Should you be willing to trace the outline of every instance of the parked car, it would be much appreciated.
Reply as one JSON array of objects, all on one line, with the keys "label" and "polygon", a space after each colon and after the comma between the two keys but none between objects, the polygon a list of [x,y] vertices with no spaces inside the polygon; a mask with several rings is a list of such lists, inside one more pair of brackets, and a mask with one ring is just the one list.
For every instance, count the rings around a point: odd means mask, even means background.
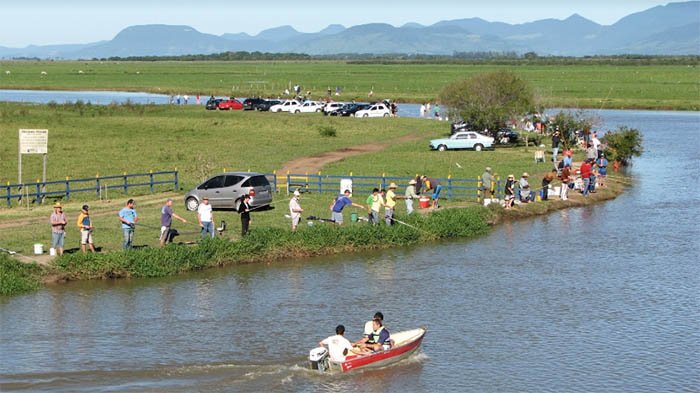
[{"label": "parked car", "polygon": [[238,209],[244,195],[251,195],[250,207],[258,207],[267,206],[272,203],[272,192],[270,184],[265,175],[259,173],[245,172],[228,172],[215,175],[208,179],[187,193],[184,198],[186,208],[190,211],[196,211],[203,197],[208,197],[211,206],[215,209]]},{"label": "parked car", "polygon": [[257,110],[260,111],[269,111],[272,106],[279,104],[283,103],[282,102],[281,100],[265,100],[265,101],[261,103],[257,106]]},{"label": "parked car", "polygon": [[331,116],[342,116],[344,117],[349,116],[353,116],[357,111],[370,108],[370,104],[349,103],[338,109],[328,114]]},{"label": "parked car", "polygon": [[320,102],[316,101],[304,101],[306,102],[302,103],[300,108],[296,109],[295,109],[293,113],[312,113],[321,112],[323,108],[324,104]]},{"label": "parked car", "polygon": [[243,108],[243,104],[239,101],[235,99],[231,98],[229,99],[220,101],[218,104],[218,109],[221,110],[242,110]]},{"label": "parked car", "polygon": [[328,104],[327,102],[323,108],[323,111],[324,115],[327,115],[331,113],[331,112],[341,108],[342,106],[346,104],[342,102],[329,102]]},{"label": "parked car", "polygon": [[281,103],[274,105],[270,107],[270,111],[275,113],[284,112],[288,112],[293,113],[301,107],[301,102],[294,100],[286,100]]},{"label": "parked car", "polygon": [[370,117],[387,117],[391,116],[390,110],[383,104],[375,104],[370,106],[370,107],[366,109],[359,110],[353,115],[356,117],[361,117],[365,118]]},{"label": "parked car", "polygon": [[214,110],[218,109],[218,106],[221,101],[223,101],[223,99],[209,99],[205,105],[205,109],[210,110]]},{"label": "parked car", "polygon": [[495,142],[498,144],[513,144],[518,142],[519,136],[518,132],[506,127],[499,130],[496,134]]},{"label": "parked car", "polygon": [[454,149],[473,149],[477,151],[480,151],[486,148],[492,148],[493,146],[494,138],[477,133],[473,131],[463,131],[455,133],[448,138],[436,139],[430,141],[430,148],[433,150],[437,150],[442,151]]},{"label": "parked car", "polygon": [[243,109],[246,110],[260,110],[257,108],[267,102],[265,101],[267,100],[260,98],[248,98],[243,101]]}]

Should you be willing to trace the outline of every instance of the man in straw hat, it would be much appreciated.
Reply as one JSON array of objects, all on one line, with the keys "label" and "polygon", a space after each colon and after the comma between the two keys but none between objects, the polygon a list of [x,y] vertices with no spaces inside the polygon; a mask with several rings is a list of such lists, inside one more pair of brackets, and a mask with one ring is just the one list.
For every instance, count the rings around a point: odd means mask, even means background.
[{"label": "man in straw hat", "polygon": [[521,177],[519,181],[520,195],[520,203],[529,203],[534,201],[534,195],[531,191],[529,183],[529,174],[526,172],[524,172]]},{"label": "man in straw hat", "polygon": [[62,210],[62,205],[58,202],[56,202],[53,207],[54,210],[50,217],[50,221],[52,228],[52,247],[57,251],[58,255],[63,255],[64,250],[65,228],[67,221],[66,217]]},{"label": "man in straw hat", "polygon": [[396,196],[395,191],[397,187],[396,183],[391,182],[388,187],[389,189],[386,194],[384,209],[385,207],[385,223],[390,226],[393,225],[393,217],[395,209],[396,203]]},{"label": "man in straw hat", "polygon": [[409,182],[407,187],[405,191],[404,197],[406,205],[407,210],[407,214],[411,214],[413,211],[413,199],[419,199],[419,195],[416,192],[416,186],[417,182],[415,179],[411,179]]}]

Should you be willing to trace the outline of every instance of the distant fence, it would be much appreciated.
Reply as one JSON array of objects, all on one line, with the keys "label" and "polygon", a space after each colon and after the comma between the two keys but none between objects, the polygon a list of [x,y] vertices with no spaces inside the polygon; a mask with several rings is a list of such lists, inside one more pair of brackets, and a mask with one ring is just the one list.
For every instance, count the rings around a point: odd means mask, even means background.
[{"label": "distant fence", "polygon": [[16,184],[8,184],[0,187],[5,189],[2,198],[6,199],[7,206],[11,207],[14,199],[20,205],[25,198],[33,203],[42,204],[46,198],[70,200],[72,194],[86,192],[94,192],[97,198],[106,198],[111,190],[117,190],[127,195],[130,189],[141,187],[149,187],[152,194],[157,186],[170,184],[175,192],[179,189],[179,179],[178,171],[161,171],[155,172],[115,175],[90,178],[75,179],[65,178],[67,180]]},{"label": "distant fence", "polygon": [[[340,184],[343,179],[349,179],[352,183],[352,191],[369,194],[373,188],[386,189],[391,182],[395,182],[402,189],[406,187],[412,178],[384,176],[352,176],[325,175],[320,174],[288,174],[284,176],[284,181],[280,182],[276,174],[266,174],[276,192],[280,192],[280,188],[285,188],[287,194],[296,190],[303,192],[334,193],[341,193]],[[479,203],[484,197],[481,187],[481,177],[471,179],[465,178],[449,178],[434,178],[442,185],[441,197],[448,199],[474,199]],[[498,199],[503,197],[502,181],[498,177],[494,183],[495,195]],[[402,192],[397,194],[403,196]]]}]

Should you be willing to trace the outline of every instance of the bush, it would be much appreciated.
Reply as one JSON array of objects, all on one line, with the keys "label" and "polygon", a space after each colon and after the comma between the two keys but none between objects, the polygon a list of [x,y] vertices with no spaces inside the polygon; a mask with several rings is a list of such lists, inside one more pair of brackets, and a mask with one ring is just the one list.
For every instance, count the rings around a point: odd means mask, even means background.
[{"label": "bush", "polygon": [[607,158],[612,161],[618,161],[624,166],[630,165],[632,157],[638,157],[643,153],[642,136],[639,130],[621,125],[616,131],[606,133],[601,141],[606,145],[605,152]]},{"label": "bush", "polygon": [[323,137],[336,137],[337,135],[337,130],[332,126],[327,125],[323,125],[318,127],[319,135]]},{"label": "bush", "polygon": [[34,263],[30,264],[26,264],[18,261],[4,254],[0,254],[0,296],[5,296],[18,294],[34,290],[39,287],[41,274],[43,269],[38,265]]}]

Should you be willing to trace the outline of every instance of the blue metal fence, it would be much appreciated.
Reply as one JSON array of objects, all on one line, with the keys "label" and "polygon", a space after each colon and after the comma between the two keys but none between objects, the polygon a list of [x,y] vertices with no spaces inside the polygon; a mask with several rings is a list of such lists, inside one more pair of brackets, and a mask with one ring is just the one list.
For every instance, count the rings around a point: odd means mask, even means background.
[{"label": "blue metal fence", "polygon": [[[353,176],[325,175],[320,174],[286,174],[284,184],[287,194],[297,189],[303,192],[334,193],[342,192],[339,185],[342,179],[351,179],[353,193],[371,193],[372,188],[387,189],[391,182],[397,183],[401,188],[405,187],[412,178],[385,176]],[[435,178],[442,186],[442,195],[448,199],[475,199],[480,202],[484,196],[481,190],[481,177],[472,179],[447,177],[449,178]],[[495,196],[500,199],[503,195],[502,183],[499,177],[495,183]],[[273,189],[279,193],[278,186],[279,182],[275,174],[269,174],[267,179],[274,179]]]},{"label": "blue metal fence", "polygon": [[148,187],[152,194],[158,185],[172,185],[175,192],[179,189],[179,178],[178,171],[160,171],[156,172],[115,175],[91,178],[73,179],[66,178],[66,180],[16,184],[7,184],[1,187],[5,189],[2,196],[6,201],[8,207],[12,207],[12,201],[17,200],[19,204],[23,198],[33,198],[33,202],[41,205],[46,197],[51,198],[70,200],[72,194],[83,192],[94,192],[98,198],[110,190],[118,190],[128,195],[130,189],[138,187]]}]

